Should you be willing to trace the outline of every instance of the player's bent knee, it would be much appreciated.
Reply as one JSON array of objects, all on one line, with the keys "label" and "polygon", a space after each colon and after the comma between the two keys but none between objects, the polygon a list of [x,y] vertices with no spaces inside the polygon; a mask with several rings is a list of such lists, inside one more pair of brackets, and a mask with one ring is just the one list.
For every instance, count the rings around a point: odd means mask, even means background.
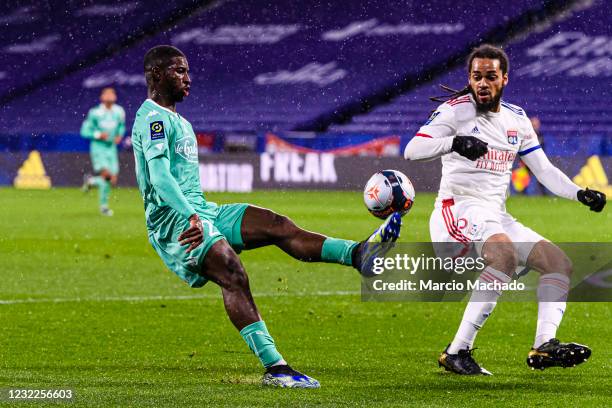
[{"label": "player's bent knee", "polygon": [[237,256],[233,256],[228,258],[225,263],[225,267],[228,273],[227,278],[227,283],[226,288],[230,290],[243,290],[248,288],[248,277],[244,268],[240,262]]},{"label": "player's bent knee", "polygon": [[573,264],[569,257],[565,253],[559,249],[555,254],[549,255],[549,262],[547,262],[547,266],[548,266],[544,272],[547,273],[559,273],[563,274],[567,276],[571,276],[573,271]]},{"label": "player's bent knee", "polygon": [[224,239],[214,244],[207,254],[204,271],[204,275],[225,289],[232,291],[239,291],[247,289],[249,286],[247,274],[238,256]]},{"label": "player's bent knee", "polygon": [[506,234],[496,234],[488,239],[483,247],[483,256],[487,264],[506,273],[513,273],[517,266],[519,261],[517,252],[512,242]]},{"label": "player's bent knee", "polygon": [[532,265],[541,273],[560,273],[570,277],[573,271],[573,264],[570,258],[557,246],[547,241],[540,241],[534,248],[528,259],[528,264]]}]

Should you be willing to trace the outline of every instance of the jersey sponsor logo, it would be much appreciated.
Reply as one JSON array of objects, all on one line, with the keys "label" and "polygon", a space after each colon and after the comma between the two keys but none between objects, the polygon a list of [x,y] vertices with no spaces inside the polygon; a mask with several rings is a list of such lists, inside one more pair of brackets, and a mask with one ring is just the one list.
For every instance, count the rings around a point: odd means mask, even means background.
[{"label": "jersey sponsor logo", "polygon": [[147,114],[146,119],[148,119],[148,118],[156,115],[160,113],[159,112],[154,110],[151,111]]},{"label": "jersey sponsor logo", "polygon": [[150,134],[151,140],[155,140],[164,139],[165,137],[165,133],[164,128],[163,121],[155,121],[150,123]]},{"label": "jersey sponsor logo", "polygon": [[471,132],[473,134],[480,134],[480,132],[477,126],[474,126],[474,127]]},{"label": "jersey sponsor logo", "polygon": [[197,145],[195,139],[191,137],[184,137],[184,138],[176,142],[175,149],[175,153],[177,154],[186,160],[192,162],[198,162],[198,154]]},{"label": "jersey sponsor logo", "polygon": [[499,173],[506,173],[510,170],[516,157],[516,152],[510,151],[505,151],[489,148],[488,152],[476,161],[475,166],[477,168]]},{"label": "jersey sponsor logo", "polygon": [[512,145],[516,145],[518,142],[518,131],[516,130],[507,130],[507,137],[508,143]]},{"label": "jersey sponsor logo", "polygon": [[441,113],[438,111],[434,111],[427,120],[424,125],[428,125]]},{"label": "jersey sponsor logo", "polygon": [[115,130],[118,125],[119,124],[117,120],[116,120],[111,117],[107,117],[105,118],[99,122],[99,126],[103,129],[109,130],[110,131]]}]

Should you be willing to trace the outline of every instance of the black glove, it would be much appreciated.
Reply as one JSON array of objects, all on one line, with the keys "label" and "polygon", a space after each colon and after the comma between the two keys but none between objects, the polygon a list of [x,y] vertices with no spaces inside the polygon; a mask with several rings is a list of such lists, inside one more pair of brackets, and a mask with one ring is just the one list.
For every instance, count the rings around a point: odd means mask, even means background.
[{"label": "black glove", "polygon": [[577,195],[578,201],[585,205],[589,207],[591,211],[597,212],[601,212],[605,206],[606,202],[606,196],[604,193],[594,190],[590,190],[587,188],[584,190],[578,190]]},{"label": "black glove", "polygon": [[473,136],[455,136],[453,140],[452,146],[451,150],[470,160],[474,161],[488,152],[487,144],[489,144]]}]

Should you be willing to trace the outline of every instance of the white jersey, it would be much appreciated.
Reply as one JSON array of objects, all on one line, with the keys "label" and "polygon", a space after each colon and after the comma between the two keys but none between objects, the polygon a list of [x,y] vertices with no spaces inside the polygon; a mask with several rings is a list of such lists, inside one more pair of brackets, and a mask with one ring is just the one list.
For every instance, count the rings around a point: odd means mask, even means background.
[{"label": "white jersey", "polygon": [[437,203],[449,198],[476,198],[484,204],[505,211],[505,204],[513,163],[517,155],[523,155],[540,148],[536,134],[525,112],[520,107],[501,101],[500,112],[478,112],[472,95],[466,95],[446,102],[439,106],[417,133],[416,137],[435,138],[451,138],[455,136],[473,136],[488,143],[488,153],[476,160],[472,161],[454,152],[442,156],[442,176],[438,194]]}]

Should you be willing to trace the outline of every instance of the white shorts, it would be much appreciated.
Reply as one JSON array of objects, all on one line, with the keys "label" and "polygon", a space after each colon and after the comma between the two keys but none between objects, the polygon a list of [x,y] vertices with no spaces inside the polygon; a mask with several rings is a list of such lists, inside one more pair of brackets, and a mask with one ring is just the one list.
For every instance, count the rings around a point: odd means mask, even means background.
[{"label": "white shorts", "polygon": [[[455,248],[461,247],[461,243],[467,246],[471,243],[475,243],[475,249],[479,255],[484,242],[493,235],[502,233],[508,235],[517,250],[519,265],[526,266],[527,259],[534,245],[538,242],[546,239],[539,234],[522,224],[506,212],[489,208],[476,200],[455,200],[451,198],[437,202],[430,218],[430,231],[431,241],[435,243],[459,243]],[[464,254],[456,253],[453,256],[461,256]]]}]

